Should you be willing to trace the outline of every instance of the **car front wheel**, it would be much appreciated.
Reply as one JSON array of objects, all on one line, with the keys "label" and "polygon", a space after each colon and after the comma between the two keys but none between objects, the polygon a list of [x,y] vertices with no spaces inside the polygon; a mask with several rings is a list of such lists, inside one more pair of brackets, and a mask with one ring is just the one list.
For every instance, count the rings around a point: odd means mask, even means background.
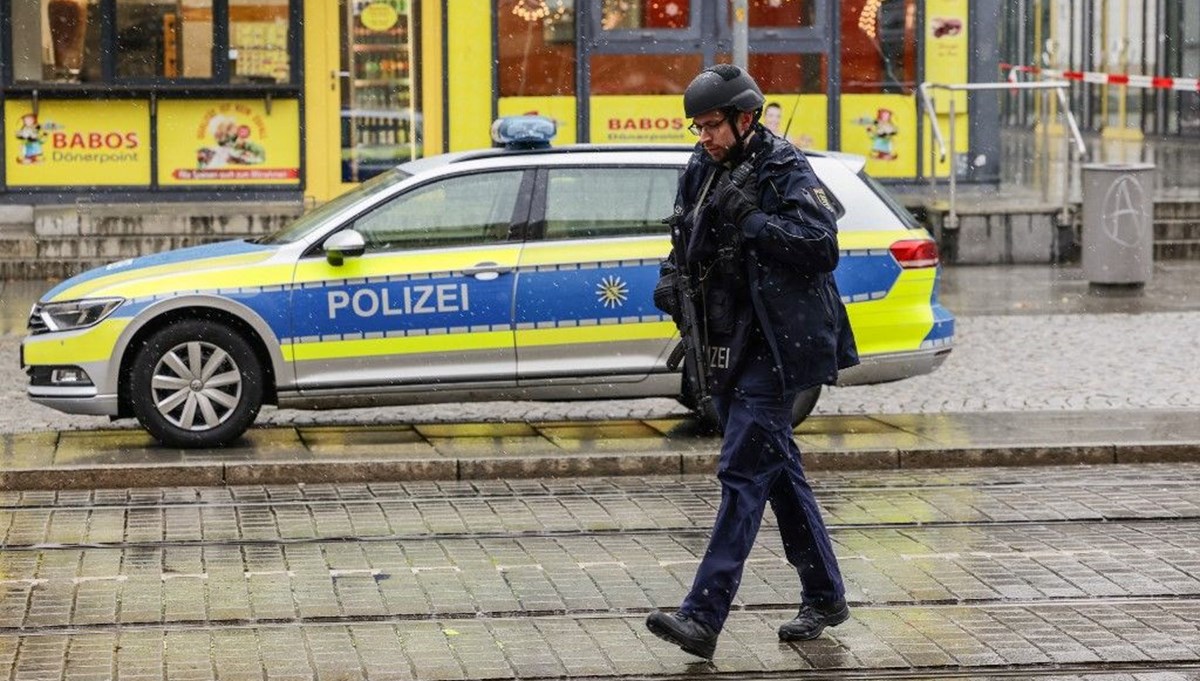
[{"label": "car front wheel", "polygon": [[169,324],[151,334],[135,356],[130,377],[130,399],[133,411],[141,424],[164,445],[187,448],[223,446],[240,437],[255,419],[261,406],[263,393],[263,369],[252,347],[240,334],[224,324],[195,320]]}]

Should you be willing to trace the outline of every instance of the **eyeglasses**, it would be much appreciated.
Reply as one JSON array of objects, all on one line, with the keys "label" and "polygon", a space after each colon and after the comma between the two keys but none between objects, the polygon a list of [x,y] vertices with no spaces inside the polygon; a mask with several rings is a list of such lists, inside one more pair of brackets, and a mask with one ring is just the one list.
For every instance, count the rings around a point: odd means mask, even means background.
[{"label": "eyeglasses", "polygon": [[707,132],[711,135],[715,134],[718,129],[725,123],[727,119],[723,117],[715,121],[701,124],[697,123],[692,123],[687,129],[694,135],[698,137],[704,132]]}]

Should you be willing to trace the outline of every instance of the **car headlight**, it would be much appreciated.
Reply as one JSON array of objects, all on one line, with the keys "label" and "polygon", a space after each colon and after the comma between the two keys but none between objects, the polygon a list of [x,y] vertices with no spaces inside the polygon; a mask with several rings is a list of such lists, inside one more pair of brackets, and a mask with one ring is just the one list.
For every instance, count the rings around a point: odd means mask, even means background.
[{"label": "car headlight", "polygon": [[80,300],[42,304],[38,313],[49,331],[65,331],[83,328],[99,323],[124,302],[124,298],[102,298],[98,299]]}]

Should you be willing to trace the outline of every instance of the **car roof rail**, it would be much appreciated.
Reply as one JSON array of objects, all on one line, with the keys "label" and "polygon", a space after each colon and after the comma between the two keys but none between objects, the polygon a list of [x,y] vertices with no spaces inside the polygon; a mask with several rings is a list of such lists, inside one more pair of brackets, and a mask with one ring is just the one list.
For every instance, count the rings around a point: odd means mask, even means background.
[{"label": "car roof rail", "polygon": [[465,152],[455,156],[451,163],[491,158],[525,155],[561,154],[607,152],[651,152],[656,151],[679,152],[690,152],[694,150],[694,145],[677,144],[640,145],[619,144],[573,144],[554,147],[535,149],[514,149],[498,147]]},{"label": "car roof rail", "polygon": [[[607,152],[693,152],[696,146],[685,144],[601,144],[579,143],[546,148],[521,149],[515,148],[496,147],[456,153],[448,162],[453,163],[482,159],[528,155],[561,154]],[[822,157],[832,155],[826,152],[805,149],[805,155]]]}]

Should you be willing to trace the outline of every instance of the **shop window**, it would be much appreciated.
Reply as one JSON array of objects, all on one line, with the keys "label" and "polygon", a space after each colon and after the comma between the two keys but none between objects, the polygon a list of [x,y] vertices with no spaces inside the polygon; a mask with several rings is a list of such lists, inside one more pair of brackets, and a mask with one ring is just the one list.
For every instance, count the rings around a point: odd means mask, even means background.
[{"label": "shop window", "polygon": [[419,156],[422,148],[418,56],[415,39],[419,32],[418,3],[407,0],[342,0],[339,8],[342,19],[341,71],[344,75],[340,92],[341,106],[342,180],[348,182],[360,182]]},{"label": "shop window", "polygon": [[230,76],[232,82],[259,82],[274,83],[287,82],[290,77],[288,26],[289,13],[288,0],[231,0],[229,11],[229,44]]},{"label": "shop window", "polygon": [[14,79],[18,81],[80,81],[94,75],[88,67],[95,63],[99,42],[99,0],[40,0],[40,2],[15,1],[10,4],[11,12]]},{"label": "shop window", "polygon": [[698,54],[593,54],[591,58],[591,91],[593,95],[651,95],[682,94],[691,81],[703,68],[702,56]]},{"label": "shop window", "polygon": [[497,4],[497,17],[499,69],[499,96],[572,96],[575,91],[576,69],[575,14],[573,0],[500,0]]},{"label": "shop window", "polygon": [[160,78],[171,79],[183,77],[211,78],[212,14],[210,8],[190,2],[144,2],[140,0],[118,0],[116,8],[116,53],[115,74],[121,78],[150,79]]},{"label": "shop window", "polygon": [[[767,53],[749,53],[748,69],[765,93],[790,93],[813,94],[827,92],[827,62],[825,54]],[[728,56],[717,61],[730,61]]]},{"label": "shop window", "polygon": [[750,0],[748,22],[750,29],[761,28],[785,29],[813,27],[816,14],[815,0]]},{"label": "shop window", "polygon": [[842,89],[843,93],[912,93],[916,86],[917,45],[916,0],[846,0],[842,3],[841,26],[842,47],[841,51]]},{"label": "shop window", "polygon": [[[224,80],[227,72],[230,82],[289,83],[291,66],[289,50],[291,7],[297,0],[69,0],[12,0],[10,21],[12,73],[14,82],[105,82],[106,73],[119,80]],[[213,61],[214,53],[230,55],[228,69],[220,69]],[[228,16],[228,24],[216,26],[213,18]],[[101,47],[110,45],[115,49],[105,53]]]},{"label": "shop window", "polygon": [[603,31],[654,29],[678,29],[687,28],[692,22],[689,0],[601,0],[600,26]]}]

